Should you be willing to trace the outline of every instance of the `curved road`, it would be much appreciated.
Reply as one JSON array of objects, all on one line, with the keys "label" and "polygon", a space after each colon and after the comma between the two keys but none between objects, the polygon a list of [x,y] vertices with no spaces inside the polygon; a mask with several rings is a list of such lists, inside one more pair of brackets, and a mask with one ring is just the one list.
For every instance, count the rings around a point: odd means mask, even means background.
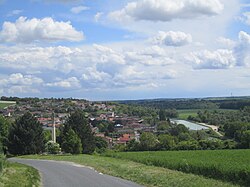
[{"label": "curved road", "polygon": [[94,170],[89,167],[87,167],[69,162],[57,161],[41,160],[23,159],[15,158],[11,158],[10,161],[25,164],[33,167],[37,169],[41,173],[42,177],[42,183],[44,187],[143,187],[139,185],[129,181],[124,180],[119,178],[101,174]]}]

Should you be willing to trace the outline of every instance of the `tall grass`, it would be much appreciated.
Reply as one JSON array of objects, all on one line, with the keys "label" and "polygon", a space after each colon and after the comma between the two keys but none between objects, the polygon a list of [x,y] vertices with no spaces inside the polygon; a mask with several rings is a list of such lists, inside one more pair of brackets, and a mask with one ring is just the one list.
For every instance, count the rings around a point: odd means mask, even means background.
[{"label": "tall grass", "polygon": [[0,154],[0,175],[2,173],[5,163],[5,158],[4,154]]},{"label": "tall grass", "polygon": [[130,152],[106,153],[106,156],[130,160],[148,165],[152,165],[160,167],[163,167],[180,171],[190,173],[201,175],[212,178],[231,182],[245,186],[249,186],[250,182],[250,150],[217,150],[213,151],[175,151],[167,152],[169,151],[147,152]]}]

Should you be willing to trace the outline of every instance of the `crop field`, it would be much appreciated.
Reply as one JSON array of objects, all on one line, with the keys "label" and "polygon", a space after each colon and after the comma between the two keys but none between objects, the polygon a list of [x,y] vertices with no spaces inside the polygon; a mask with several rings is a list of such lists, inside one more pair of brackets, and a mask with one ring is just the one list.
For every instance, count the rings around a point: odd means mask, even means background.
[{"label": "crop field", "polygon": [[179,118],[182,119],[187,119],[189,115],[190,116],[195,116],[193,117],[197,116],[197,112],[200,110],[196,109],[193,110],[194,109],[192,109],[190,110],[178,110]]},{"label": "crop field", "polygon": [[1,101],[0,99],[0,109],[2,109],[8,106],[16,104],[16,102],[9,101],[11,102],[5,101]]},{"label": "crop field", "polygon": [[136,162],[142,163],[147,165],[151,165],[176,170],[188,173],[198,174],[207,177],[235,183],[244,186],[249,186],[250,182],[250,149],[246,150],[219,150],[197,151],[169,151],[147,152],[114,152],[106,153],[106,156],[129,160]]},{"label": "crop field", "polygon": [[[186,110],[177,110],[179,115],[178,119],[179,118],[180,119],[187,120],[188,116],[193,116],[193,117],[197,116],[197,112],[200,111],[204,111],[204,109],[188,109]],[[208,109],[208,111],[215,111],[213,110],[222,111],[236,111],[238,110],[226,109]]]}]

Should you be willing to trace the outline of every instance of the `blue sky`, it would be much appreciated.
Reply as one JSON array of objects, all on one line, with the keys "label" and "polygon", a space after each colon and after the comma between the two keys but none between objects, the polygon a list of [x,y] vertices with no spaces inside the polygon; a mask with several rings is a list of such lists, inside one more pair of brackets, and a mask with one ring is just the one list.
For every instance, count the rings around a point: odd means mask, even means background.
[{"label": "blue sky", "polygon": [[250,3],[246,0],[155,0],[41,0],[14,0],[10,1],[0,0],[0,95],[27,97],[70,97],[99,100],[190,97],[224,96],[237,95],[250,95]]}]

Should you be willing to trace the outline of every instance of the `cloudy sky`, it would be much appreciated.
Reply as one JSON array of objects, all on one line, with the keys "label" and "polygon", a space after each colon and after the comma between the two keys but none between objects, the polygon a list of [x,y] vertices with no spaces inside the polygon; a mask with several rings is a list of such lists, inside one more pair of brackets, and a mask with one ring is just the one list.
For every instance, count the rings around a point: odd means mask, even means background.
[{"label": "cloudy sky", "polygon": [[250,95],[250,4],[248,0],[118,0],[12,0],[0,0],[0,95],[26,97],[67,97],[82,98],[92,100],[106,100],[152,98],[204,97],[211,96]]}]

